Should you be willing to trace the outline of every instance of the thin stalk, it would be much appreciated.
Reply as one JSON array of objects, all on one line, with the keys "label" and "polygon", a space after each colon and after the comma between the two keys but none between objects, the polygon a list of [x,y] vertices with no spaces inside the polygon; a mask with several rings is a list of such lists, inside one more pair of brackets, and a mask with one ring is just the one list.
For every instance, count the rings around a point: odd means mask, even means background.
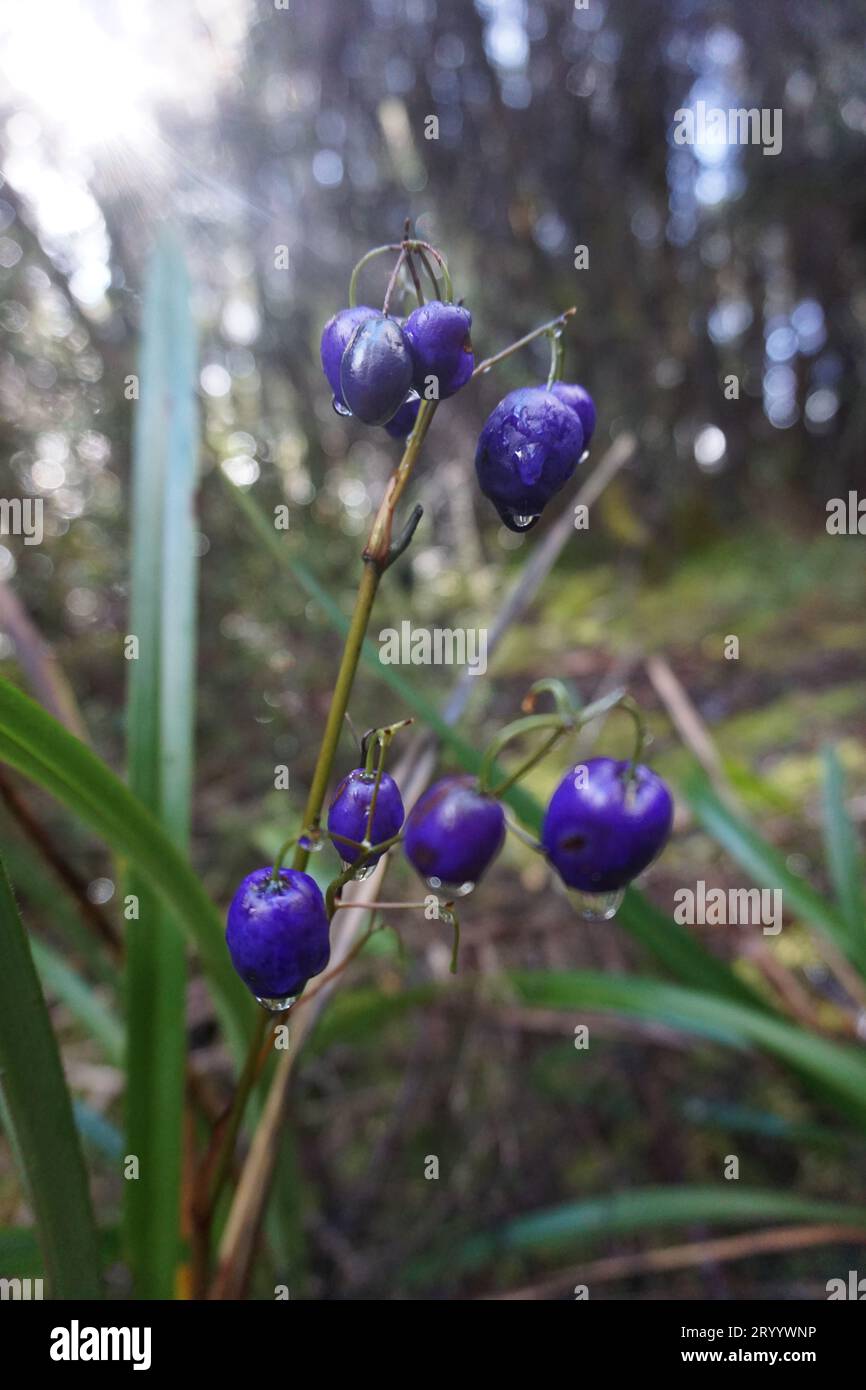
[{"label": "thin stalk", "polygon": [[400,252],[402,248],[400,244],[387,244],[372,249],[365,254],[357,263],[353,269],[350,280],[349,289],[349,306],[353,308],[357,306],[357,286],[361,270],[373,259],[383,254]]},{"label": "thin stalk", "polygon": [[[325,728],[305,808],[302,835],[295,838],[294,870],[305,870],[310,858],[309,838],[319,830],[323,805],[379,581],[391,562],[391,535],[395,507],[410,477],[438,403],[422,402],[414,430],[405,447],[403,456],[390,481],[364,551],[364,565]],[[227,1175],[247,1101],[261,1070],[260,1057],[268,1025],[275,1017],[262,1011],[247,1054],[225,1126],[220,1135],[216,1150],[206,1161],[205,1193],[198,1210],[197,1262],[200,1280],[206,1280],[213,1215]],[[281,865],[282,855],[292,845],[290,840],[281,852],[276,865]]]},{"label": "thin stalk", "polygon": [[572,306],[556,318],[535,329],[496,354],[480,362],[475,368],[472,374],[472,379],[485,374],[494,366],[545,334],[549,334],[556,328],[565,324],[576,312],[576,306]]},{"label": "thin stalk", "polygon": [[501,798],[516,783],[545,758],[561,738],[566,734],[574,731],[574,724],[568,724],[555,729],[545,742],[512,774],[497,786],[493,788],[490,794],[495,798]]},{"label": "thin stalk", "polygon": [[397,282],[399,274],[407,258],[407,254],[405,250],[401,250],[397,258],[388,283],[383,303],[383,314],[388,315],[390,310],[390,304]]}]

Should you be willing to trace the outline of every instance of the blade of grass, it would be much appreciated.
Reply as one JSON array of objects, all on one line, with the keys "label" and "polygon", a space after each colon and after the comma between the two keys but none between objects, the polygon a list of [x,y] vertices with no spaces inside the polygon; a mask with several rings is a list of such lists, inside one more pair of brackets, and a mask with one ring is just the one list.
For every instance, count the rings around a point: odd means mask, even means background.
[{"label": "blade of grass", "polygon": [[[196,485],[195,336],[189,306],[190,287],[181,251],[168,235],[159,242],[151,262],[145,296],[133,453],[130,631],[139,642],[137,658],[129,663],[127,735],[130,789],[156,814],[175,844],[186,850],[189,834],[192,758],[196,572],[193,500]],[[138,916],[127,931],[126,990],[128,1029],[126,1107],[127,1145],[138,1160],[138,1179],[124,1183],[124,1239],[139,1297],[171,1298],[181,1254],[180,1207],[185,1047],[185,944],[170,911],[132,864],[128,887],[138,900]]]},{"label": "blade of grass", "polygon": [[118,854],[135,863],[137,870],[164,900],[202,958],[228,1042],[238,1058],[244,1055],[255,1015],[250,996],[233,970],[225,949],[223,920],[184,857],[156,819],[96,755],[71,735],[37,704],[4,679],[0,678],[0,759],[48,791],[89,826]]},{"label": "blade of grass", "polygon": [[844,774],[834,748],[826,747],[823,754],[824,770],[824,829],[827,863],[840,913],[846,924],[852,949],[859,953],[866,943],[866,897],[863,886],[863,867],[854,826],[845,806]]},{"label": "blade of grass", "polygon": [[88,1180],[62,1065],[26,935],[4,867],[0,861],[0,1079],[17,1152],[21,1156],[51,1293],[54,1298],[96,1299],[101,1297],[98,1246],[88,1187]]},{"label": "blade of grass", "polygon": [[700,823],[755,882],[765,888],[781,890],[785,908],[803,917],[824,933],[860,972],[866,978],[866,935],[861,931],[858,938],[853,938],[848,922],[841,912],[831,905],[804,880],[790,871],[783,856],[765,841],[749,823],[739,817],[721,802],[702,773],[695,772],[687,781],[685,791],[690,804]]},{"label": "blade of grass", "polygon": [[518,1217],[497,1229],[471,1238],[446,1255],[416,1264],[412,1282],[429,1281],[437,1272],[472,1272],[506,1255],[559,1255],[573,1249],[577,1242],[703,1221],[713,1226],[753,1221],[816,1221],[851,1226],[853,1242],[866,1225],[866,1206],[855,1206],[769,1190],[745,1188],[729,1184],[685,1187],[651,1187],[563,1205]]},{"label": "blade of grass", "polygon": [[108,1062],[117,1067],[123,1066],[124,1046],[124,1028],[116,1014],[101,1001],[91,985],[69,966],[58,951],[34,938],[31,942],[32,954],[44,987],[64,1003],[71,1013],[93,1039],[99,1043]]},{"label": "blade of grass", "polygon": [[523,1002],[548,1008],[593,1009],[652,1019],[691,1033],[707,1036],[736,1047],[755,1046],[782,1060],[820,1088],[821,1093],[866,1129],[866,1054],[858,1048],[816,1036],[756,1008],[710,994],[651,979],[584,972],[537,972],[511,972],[508,977]]}]

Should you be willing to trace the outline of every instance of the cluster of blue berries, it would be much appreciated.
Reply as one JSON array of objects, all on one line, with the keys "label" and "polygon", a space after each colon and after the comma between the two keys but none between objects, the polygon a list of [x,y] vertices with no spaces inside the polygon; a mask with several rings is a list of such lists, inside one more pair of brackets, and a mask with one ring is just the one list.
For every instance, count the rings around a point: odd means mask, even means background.
[{"label": "cluster of blue berries", "polygon": [[[501,850],[507,829],[502,803],[469,775],[446,776],[427,789],[405,819],[400,790],[392,777],[359,767],[351,771],[339,784],[328,813],[328,833],[346,865],[362,860],[367,869],[400,837],[407,858],[429,887],[451,899],[465,895],[475,886]],[[572,767],[561,780],[548,803],[539,847],[566,887],[595,895],[622,889],[654,860],[669,836],[673,815],[672,798],[663,780],[645,765],[600,757]],[[301,871],[265,868],[257,870],[242,881],[228,912],[227,942],[235,968],[260,1001],[280,1006],[301,992],[307,980],[325,969],[329,958],[329,920],[324,898],[313,877]]]},{"label": "cluster of blue berries", "polygon": [[[447,399],[467,384],[476,365],[471,341],[472,313],[462,305],[435,300],[418,306],[405,320],[365,305],[342,309],[324,325],[320,348],[322,366],[332,391],[334,408],[367,424],[383,426],[393,437],[404,441],[414,428],[422,398]],[[517,533],[531,529],[548,502],[568,482],[586,455],[596,424],[596,410],[589,392],[579,384],[553,381],[547,385],[520,388],[509,393],[493,410],[480,433],[475,460],[477,481],[507,527]]]},{"label": "cluster of blue berries", "polygon": [[[329,924],[338,904],[333,892],[350,878],[366,877],[385,852],[401,841],[407,859],[431,890],[442,895],[449,918],[454,900],[471,891],[503,848],[507,825],[501,797],[513,780],[492,789],[484,776],[448,775],[427,789],[406,816],[399,786],[384,769],[385,752],[398,724],[366,736],[361,763],[340,781],[327,814],[327,835],[343,860],[343,872],[323,895],[313,876],[277,863],[244,878],[227,912],[227,945],[236,970],[258,1000],[270,1009],[285,1008],[330,961]],[[448,270],[436,249],[407,239],[391,283],[404,259],[415,249],[427,266],[424,248],[441,264],[446,293],[399,319],[388,312],[389,295],[381,312],[366,305],[344,308],[328,321],[321,336],[321,359],[337,411],[386,430],[397,439],[410,438],[423,400],[453,397],[476,372],[469,310],[451,301]],[[618,892],[649,865],[667,840],[673,819],[672,798],[662,779],[639,761],[643,735],[639,712],[636,754],[629,762],[600,757],[570,768],[550,798],[537,846],[567,889],[594,896]],[[558,381],[562,358],[557,329],[560,319],[529,336],[550,332],[553,350],[549,382],[512,391],[494,408],[479,434],[475,463],[479,485],[509,529],[526,532],[584,459],[596,425],[595,403],[583,386]],[[558,682],[542,681],[534,689],[553,690],[560,711],[558,736],[579,726],[581,721]],[[492,767],[496,751],[525,728],[525,720],[503,731],[487,757]],[[323,837],[312,830],[299,842],[316,849]],[[386,247],[367,254],[352,276],[351,300],[359,267]]]},{"label": "cluster of blue berries", "polygon": [[434,300],[418,307],[404,321],[365,305],[341,310],[326,323],[321,339],[321,361],[338,412],[352,415],[368,425],[382,425],[394,438],[406,439],[414,426],[422,397],[444,399],[455,394],[471,377],[474,367],[470,312],[460,305]]}]

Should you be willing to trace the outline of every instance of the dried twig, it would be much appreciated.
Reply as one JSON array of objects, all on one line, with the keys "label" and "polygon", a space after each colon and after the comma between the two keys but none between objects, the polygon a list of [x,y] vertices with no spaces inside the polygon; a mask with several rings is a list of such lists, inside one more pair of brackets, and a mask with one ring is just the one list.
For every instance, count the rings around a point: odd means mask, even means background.
[{"label": "dried twig", "polygon": [[785,1253],[820,1245],[858,1242],[866,1238],[866,1230],[858,1227],[825,1224],[778,1228],[646,1251],[635,1254],[609,1257],[562,1271],[534,1284],[506,1293],[494,1293],[480,1296],[483,1301],[528,1301],[553,1298],[582,1284],[591,1289],[593,1285],[643,1274],[688,1268],[710,1262],[729,1262],[769,1253]]}]

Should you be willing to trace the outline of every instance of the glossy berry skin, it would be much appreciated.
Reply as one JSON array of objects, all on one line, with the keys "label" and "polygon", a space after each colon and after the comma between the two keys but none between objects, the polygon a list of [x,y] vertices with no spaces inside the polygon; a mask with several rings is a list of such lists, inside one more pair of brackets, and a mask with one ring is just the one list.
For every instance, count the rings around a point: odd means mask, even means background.
[{"label": "glossy berry skin", "polygon": [[596,409],[592,397],[584,387],[575,383],[558,382],[552,384],[551,391],[564,404],[576,413],[582,426],[584,438],[584,448],[588,448],[596,426]]},{"label": "glossy berry skin", "polygon": [[330,954],[328,917],[322,893],[313,879],[301,871],[282,868],[277,883],[272,882],[272,867],[257,869],[242,881],[229,907],[227,919],[226,942],[235,969],[256,998],[279,999],[297,996],[310,978],[320,973],[328,963]]},{"label": "glossy berry skin", "polygon": [[386,423],[384,427],[388,434],[399,440],[405,440],[414,428],[421,402],[417,392],[411,391],[390,421]]},{"label": "glossy berry skin", "polygon": [[512,391],[495,407],[482,429],[476,452],[476,472],[482,492],[492,501],[505,525],[516,531],[528,530],[548,502],[572,476],[580,460],[584,446],[583,429],[576,414],[545,388],[531,387]]},{"label": "glossy berry skin", "polygon": [[320,353],[323,370],[337,403],[345,407],[340,382],[340,370],[343,356],[350,340],[359,326],[369,318],[382,317],[380,312],[368,306],[359,306],[341,310],[326,322],[321,336]]},{"label": "glossy berry skin", "polygon": [[[356,768],[345,776],[338,786],[329,810],[327,823],[329,832],[360,843],[365,839],[369,810],[376,784],[376,773],[367,773],[364,768]],[[383,772],[376,799],[376,804],[369,839],[372,844],[382,843],[398,833],[403,825],[405,811],[398,786],[389,774]],[[362,852],[341,840],[334,840],[335,846],[344,862],[353,863]],[[381,856],[377,854],[365,860],[366,865],[373,866]]]},{"label": "glossy berry skin", "polygon": [[573,767],[560,782],[549,803],[543,825],[541,841],[548,858],[568,887],[591,893],[603,893],[623,888],[650,864],[663,847],[670,833],[673,816],[673,800],[663,780],[646,766],[637,764],[633,781],[628,776],[629,762],[599,757]]},{"label": "glossy berry skin", "polygon": [[404,328],[413,362],[413,382],[416,390],[424,397],[427,386],[427,377],[435,377],[438,384],[438,399],[444,399],[453,395],[468,381],[474,368],[474,357],[470,336],[472,320],[471,313],[462,306],[436,301],[431,301],[415,309],[410,315]]},{"label": "glossy berry skin", "polygon": [[407,818],[404,844],[406,856],[421,876],[427,880],[436,879],[442,887],[458,887],[468,883],[475,884],[501,849],[505,835],[505,819],[501,804],[491,797],[480,793],[476,779],[470,776],[450,776],[437,781],[420,797]]},{"label": "glossy berry skin", "polygon": [[382,425],[391,420],[405,399],[412,384],[412,362],[403,329],[394,319],[380,315],[365,320],[355,329],[343,355],[340,370],[340,385],[343,401],[353,415],[368,425]]}]

